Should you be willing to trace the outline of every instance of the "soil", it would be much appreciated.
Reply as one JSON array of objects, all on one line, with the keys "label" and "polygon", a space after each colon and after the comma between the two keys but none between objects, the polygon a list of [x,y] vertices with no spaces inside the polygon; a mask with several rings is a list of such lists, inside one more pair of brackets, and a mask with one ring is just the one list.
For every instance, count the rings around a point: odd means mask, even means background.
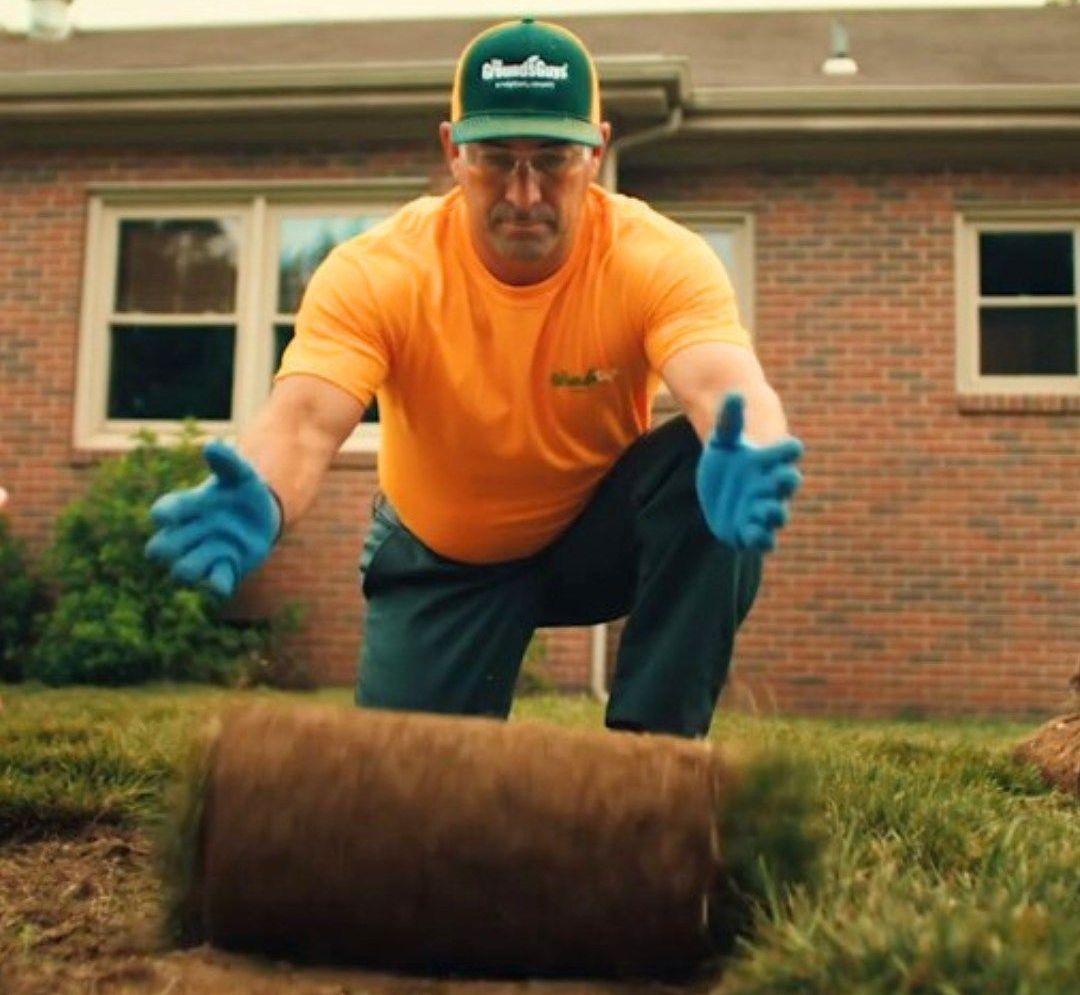
[{"label": "soil", "polygon": [[169,949],[162,939],[160,888],[149,841],[138,832],[99,825],[73,838],[0,843],[0,993],[8,995],[412,995],[703,995],[715,987],[715,980],[689,986],[579,981],[510,981],[419,978],[347,970],[301,967],[235,955],[206,947],[183,950]]},{"label": "soil", "polygon": [[1033,763],[1040,769],[1047,780],[1062,790],[1080,795],[1080,710],[1057,717],[1046,723],[1017,748],[1017,756]]}]

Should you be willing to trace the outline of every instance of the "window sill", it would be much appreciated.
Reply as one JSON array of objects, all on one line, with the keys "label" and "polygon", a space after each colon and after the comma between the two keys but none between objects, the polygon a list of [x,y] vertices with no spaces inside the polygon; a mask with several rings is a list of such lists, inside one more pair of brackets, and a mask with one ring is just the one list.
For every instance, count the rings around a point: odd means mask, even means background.
[{"label": "window sill", "polygon": [[[114,446],[116,447],[86,448],[72,448],[69,454],[68,465],[74,468],[83,468],[92,467],[107,459],[122,455],[129,451],[131,447]],[[329,468],[331,472],[338,470],[373,470],[377,469],[378,453],[369,451],[341,450],[335,456]]]},{"label": "window sill", "polygon": [[373,451],[341,449],[335,456],[330,466],[330,470],[373,470],[377,467],[378,453]]},{"label": "window sill", "polygon": [[[68,463],[74,467],[90,467],[105,459],[131,452],[138,444],[134,430],[140,427],[149,427],[162,445],[170,446],[176,442],[179,431],[178,423],[157,423],[146,426],[125,426],[125,430],[104,430],[84,433],[75,439],[69,452]],[[377,426],[364,424],[346,440],[333,459],[329,470],[367,470],[377,467],[380,434]],[[216,437],[235,444],[236,432],[226,423],[215,425],[200,424],[200,435],[203,441]]]},{"label": "window sill", "polygon": [[1037,395],[970,394],[957,396],[957,408],[962,413],[1053,414],[1080,414],[1080,394],[1066,394]]}]

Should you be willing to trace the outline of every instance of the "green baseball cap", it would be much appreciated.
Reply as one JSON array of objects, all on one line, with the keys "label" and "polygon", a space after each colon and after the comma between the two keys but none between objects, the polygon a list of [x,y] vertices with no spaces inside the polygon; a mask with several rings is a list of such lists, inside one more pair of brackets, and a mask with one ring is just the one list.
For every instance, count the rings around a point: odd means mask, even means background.
[{"label": "green baseball cap", "polygon": [[526,18],[493,26],[475,37],[464,49],[455,72],[451,104],[451,139],[456,144],[499,139],[532,138],[571,142],[596,147],[601,145],[599,85],[595,66],[583,42],[566,28],[552,23]]}]

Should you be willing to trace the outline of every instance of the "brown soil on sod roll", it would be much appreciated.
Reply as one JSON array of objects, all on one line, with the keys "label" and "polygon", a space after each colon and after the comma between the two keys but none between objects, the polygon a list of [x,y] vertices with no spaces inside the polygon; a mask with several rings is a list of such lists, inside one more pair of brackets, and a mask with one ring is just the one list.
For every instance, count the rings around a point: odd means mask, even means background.
[{"label": "brown soil on sod roll", "polygon": [[1054,718],[1042,726],[1017,748],[1017,756],[1036,765],[1048,781],[1062,790],[1080,796],[1080,711]]},{"label": "brown soil on sod roll", "polygon": [[[721,837],[732,830],[723,819],[724,802],[741,783],[709,745],[666,737],[571,731],[546,725],[310,707],[289,709],[259,706],[227,715],[211,754],[187,895],[188,940],[304,961],[347,962],[374,968],[506,977],[595,976],[684,977],[708,964],[747,918],[741,913],[755,884],[724,871]],[[798,865],[804,860],[798,831],[780,845],[794,842]],[[759,864],[743,835],[741,846],[749,863]],[[758,783],[746,798],[752,804],[764,794]]]},{"label": "brown soil on sod roll", "polygon": [[304,960],[354,962],[365,966],[505,975],[682,974],[712,953],[703,924],[704,900],[719,860],[714,800],[723,789],[724,773],[714,752],[698,744],[469,719],[322,709],[252,708],[225,720],[207,787],[202,881],[205,938],[226,948],[268,951]]},{"label": "brown soil on sod roll", "polygon": [[442,980],[352,970],[304,967],[222,952],[206,946],[180,951],[164,948],[158,922],[162,898],[159,877],[151,855],[151,840],[142,832],[97,825],[70,837],[0,842],[0,992],[4,995],[707,995],[715,985],[673,986],[656,984],[522,981],[518,982]]}]

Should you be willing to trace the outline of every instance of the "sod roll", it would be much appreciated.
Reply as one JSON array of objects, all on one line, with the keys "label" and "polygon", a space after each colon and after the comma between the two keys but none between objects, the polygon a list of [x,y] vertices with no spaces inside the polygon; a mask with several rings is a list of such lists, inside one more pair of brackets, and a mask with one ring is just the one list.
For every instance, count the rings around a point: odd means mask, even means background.
[{"label": "sod roll", "polygon": [[225,716],[190,776],[189,802],[182,823],[173,916],[185,940],[297,960],[348,963],[378,969],[499,976],[688,976],[709,965],[746,925],[755,894],[808,874],[816,847],[803,789],[771,768],[739,769],[708,744],[665,737],[563,729],[549,725],[319,707],[254,706]]},{"label": "sod roll", "polygon": [[1080,710],[1072,713],[1058,716],[1040,727],[1017,747],[1015,754],[1018,758],[1034,764],[1040,771],[1046,781],[1063,791],[1080,796]]}]

